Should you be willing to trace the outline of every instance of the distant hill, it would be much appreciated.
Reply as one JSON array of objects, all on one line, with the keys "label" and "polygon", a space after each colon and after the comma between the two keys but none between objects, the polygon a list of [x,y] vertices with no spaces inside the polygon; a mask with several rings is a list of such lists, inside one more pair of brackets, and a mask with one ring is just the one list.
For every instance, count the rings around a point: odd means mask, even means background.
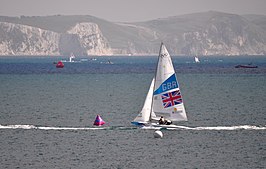
[{"label": "distant hill", "polygon": [[249,14],[251,15],[243,15],[244,19],[245,18],[250,22],[260,27],[266,31],[266,16],[264,15],[253,15]]},{"label": "distant hill", "polygon": [[25,16],[17,17],[12,17],[0,16],[0,55],[70,55],[72,52],[77,55],[144,55],[157,54],[160,42],[163,41],[173,55],[266,55],[266,16],[256,15],[242,15],[244,16],[213,11],[191,14],[158,19],[145,22],[127,23],[117,23],[111,22],[92,16],[63,16],[59,15],[53,16],[35,16],[29,17]]}]

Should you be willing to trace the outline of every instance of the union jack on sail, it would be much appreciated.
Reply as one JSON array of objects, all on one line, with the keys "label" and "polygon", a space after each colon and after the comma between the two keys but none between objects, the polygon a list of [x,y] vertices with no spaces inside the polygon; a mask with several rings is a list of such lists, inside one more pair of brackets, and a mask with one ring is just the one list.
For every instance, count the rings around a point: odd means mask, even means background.
[{"label": "union jack on sail", "polygon": [[178,90],[174,91],[167,93],[161,95],[162,100],[164,108],[166,108],[171,107],[175,105],[183,103],[182,102],[182,97],[180,91],[181,90]]}]

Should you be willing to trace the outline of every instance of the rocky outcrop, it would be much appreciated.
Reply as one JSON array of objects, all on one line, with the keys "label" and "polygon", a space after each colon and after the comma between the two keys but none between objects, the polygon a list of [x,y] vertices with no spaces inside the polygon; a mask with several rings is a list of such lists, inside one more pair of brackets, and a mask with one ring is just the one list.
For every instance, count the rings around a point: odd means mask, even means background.
[{"label": "rocky outcrop", "polygon": [[138,25],[142,25],[155,31],[161,40],[170,45],[169,50],[173,53],[183,55],[266,55],[266,30],[259,26],[238,15],[217,12],[209,11],[211,12],[186,15],[160,19],[142,23],[137,23]]},{"label": "rocky outcrop", "polygon": [[0,22],[0,54],[3,55],[68,55],[72,53],[79,55],[111,55],[112,52],[106,39],[102,34],[97,24],[91,23],[79,23],[65,33],[57,33],[52,31],[40,29],[35,27],[12,23]]},{"label": "rocky outcrop", "polygon": [[2,22],[0,22],[0,54],[3,55],[59,55],[58,44],[60,36],[59,34],[51,31],[44,30],[42,29],[29,26],[17,24]]},{"label": "rocky outcrop", "polygon": [[0,17],[0,55],[70,55],[71,52],[77,55],[146,55],[157,54],[159,44],[163,41],[167,46],[170,53],[177,55],[266,55],[266,34],[265,25],[266,17],[253,15],[246,16],[210,11],[211,12],[200,13],[171,17],[136,23],[114,23],[90,16],[66,16],[30,17],[22,17],[18,18],[10,17]]},{"label": "rocky outcrop", "polygon": [[195,55],[195,54],[204,55],[262,55],[266,54],[266,40],[265,31],[251,24],[241,17],[232,15],[217,15],[219,16],[212,17],[204,27],[195,31],[191,31],[183,33],[182,36],[184,43],[181,53]]},{"label": "rocky outcrop", "polygon": [[113,54],[111,49],[108,43],[106,38],[103,35],[97,24],[93,23],[79,23],[74,26],[74,27],[67,31],[67,33],[73,35],[77,35],[79,41],[83,50],[85,51],[87,55],[111,55]]}]

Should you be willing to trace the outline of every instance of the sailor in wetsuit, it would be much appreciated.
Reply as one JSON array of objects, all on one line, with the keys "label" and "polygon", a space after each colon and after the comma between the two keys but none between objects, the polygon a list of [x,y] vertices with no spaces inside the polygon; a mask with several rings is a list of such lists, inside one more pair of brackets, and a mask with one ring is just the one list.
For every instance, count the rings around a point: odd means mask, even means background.
[{"label": "sailor in wetsuit", "polygon": [[166,126],[167,125],[173,124],[172,123],[172,121],[167,119],[165,121]]},{"label": "sailor in wetsuit", "polygon": [[165,120],[163,116],[161,116],[161,118],[159,120],[159,124],[165,124]]},{"label": "sailor in wetsuit", "polygon": [[168,125],[172,124],[172,121],[165,119],[164,118],[162,115],[161,118],[159,120],[159,124],[163,125],[161,124]]}]

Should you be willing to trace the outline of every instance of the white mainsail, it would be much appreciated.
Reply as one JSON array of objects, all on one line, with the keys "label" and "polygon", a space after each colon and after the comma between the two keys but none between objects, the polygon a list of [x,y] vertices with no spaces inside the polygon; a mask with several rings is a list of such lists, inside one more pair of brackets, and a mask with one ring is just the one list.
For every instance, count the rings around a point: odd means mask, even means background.
[{"label": "white mainsail", "polygon": [[172,121],[186,121],[187,119],[186,112],[184,106],[183,101],[174,69],[171,58],[164,44],[162,42],[161,47],[161,49],[160,49],[158,62],[156,75],[155,79],[155,83],[153,97],[153,110],[157,117],[163,116],[163,117]]},{"label": "white mainsail", "polygon": [[172,121],[186,121],[187,119],[182,97],[180,91],[178,81],[177,81],[175,72],[170,55],[166,48],[162,42],[159,54],[155,79],[153,79],[143,107],[141,111],[132,123],[140,124],[147,123],[151,121],[151,119],[158,120],[161,116]]}]

